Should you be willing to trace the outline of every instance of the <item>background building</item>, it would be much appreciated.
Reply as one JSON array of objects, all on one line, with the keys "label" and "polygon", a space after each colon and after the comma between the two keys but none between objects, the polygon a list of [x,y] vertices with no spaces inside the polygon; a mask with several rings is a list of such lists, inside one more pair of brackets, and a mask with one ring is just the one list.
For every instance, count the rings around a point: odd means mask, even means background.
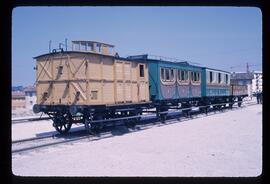
[{"label": "background building", "polygon": [[233,72],[231,75],[231,84],[242,85],[246,85],[248,90],[248,95],[251,96],[252,96],[252,86],[253,74],[251,72],[245,73],[247,72]]},{"label": "background building", "polygon": [[248,89],[248,95],[251,96],[257,92],[262,92],[262,72],[258,71],[256,71],[251,72],[233,72],[231,76],[231,84],[246,85]]},{"label": "background building", "polygon": [[33,106],[36,102],[36,90],[34,86],[28,86],[24,89],[25,95],[25,108],[30,109],[32,109]]},{"label": "background building", "polygon": [[21,91],[16,91],[12,92],[12,110],[15,110],[21,108],[25,108],[25,93]]},{"label": "background building", "polygon": [[19,108],[32,109],[33,106],[36,102],[36,91],[35,86],[28,86],[24,88],[18,88],[14,87],[12,93],[12,110],[19,109]]},{"label": "background building", "polygon": [[252,91],[253,93],[262,92],[263,88],[262,85],[262,72],[260,71],[255,71],[251,72],[253,73],[252,88]]}]

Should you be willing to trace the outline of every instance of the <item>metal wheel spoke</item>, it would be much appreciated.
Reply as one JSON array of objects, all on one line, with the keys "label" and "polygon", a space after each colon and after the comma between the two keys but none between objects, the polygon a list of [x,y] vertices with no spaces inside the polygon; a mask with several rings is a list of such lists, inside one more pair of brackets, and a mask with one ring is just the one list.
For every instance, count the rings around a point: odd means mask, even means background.
[{"label": "metal wheel spoke", "polygon": [[60,115],[62,116],[58,115],[55,119],[54,122],[56,125],[56,127],[55,127],[57,131],[61,134],[66,133],[70,130],[72,124],[71,124],[68,114],[63,114],[65,115]]}]

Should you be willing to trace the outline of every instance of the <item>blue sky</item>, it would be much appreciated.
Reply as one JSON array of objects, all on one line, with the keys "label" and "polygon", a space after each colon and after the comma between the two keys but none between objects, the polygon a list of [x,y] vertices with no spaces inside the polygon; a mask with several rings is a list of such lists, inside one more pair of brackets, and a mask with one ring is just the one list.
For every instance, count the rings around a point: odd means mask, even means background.
[{"label": "blue sky", "polygon": [[147,53],[149,54],[176,58],[193,62],[199,63],[203,66],[226,70],[230,71],[232,66],[236,66],[231,71],[245,71],[245,66],[247,62],[251,65],[258,65],[249,68],[252,70],[261,70],[262,66],[262,15],[260,9],[253,7],[18,7],[13,9],[12,18],[12,85],[33,85],[35,81],[35,70],[32,69],[35,65],[34,57],[48,52],[49,40],[52,40],[52,48],[57,48],[59,43],[64,41],[66,37],[70,43],[71,40],[94,40],[112,44],[116,46],[116,50],[122,58],[130,55],[143,54]]}]

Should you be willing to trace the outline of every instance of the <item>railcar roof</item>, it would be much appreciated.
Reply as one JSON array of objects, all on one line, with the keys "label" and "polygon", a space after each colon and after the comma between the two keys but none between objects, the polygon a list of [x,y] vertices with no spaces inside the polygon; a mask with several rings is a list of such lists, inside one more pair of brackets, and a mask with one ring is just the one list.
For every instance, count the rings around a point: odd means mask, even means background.
[{"label": "railcar roof", "polygon": [[68,54],[90,54],[109,57],[119,60],[122,60],[134,62],[146,62],[142,60],[137,61],[139,60],[134,60],[127,58],[122,57],[118,57],[110,55],[107,55],[99,53],[92,52],[76,51],[65,51],[61,52],[54,52],[43,54],[32,58],[37,59],[38,59],[42,57],[53,55],[56,55],[61,53]]},{"label": "railcar roof", "polygon": [[217,71],[223,72],[231,74],[229,71],[228,71],[217,69],[206,67],[202,67],[203,69],[207,69]]},{"label": "railcar roof", "polygon": [[74,53],[75,55],[75,53],[80,54],[91,54],[98,55],[102,55],[110,57],[115,57],[113,56],[107,55],[91,52],[77,51],[65,51],[61,52],[54,52],[43,54],[32,58],[36,59],[46,56],[52,55],[56,55],[61,53],[66,54],[70,54]]},{"label": "railcar roof", "polygon": [[188,66],[196,68],[201,68],[203,67],[191,64],[187,61],[171,58],[161,56],[157,56],[145,54],[141,55],[130,56],[127,58],[130,58],[134,60],[144,60],[150,62],[148,61],[153,62],[158,62],[172,64],[184,66]]}]

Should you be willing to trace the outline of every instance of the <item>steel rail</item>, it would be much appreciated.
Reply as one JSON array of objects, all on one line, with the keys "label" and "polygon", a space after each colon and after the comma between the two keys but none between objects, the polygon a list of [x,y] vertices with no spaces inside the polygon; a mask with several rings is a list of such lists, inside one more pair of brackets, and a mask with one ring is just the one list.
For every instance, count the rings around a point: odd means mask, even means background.
[{"label": "steel rail", "polygon": [[12,123],[14,124],[21,123],[28,121],[34,121],[47,120],[52,118],[49,117],[39,117],[35,118],[31,118],[17,119],[12,119]]},{"label": "steel rail", "polygon": [[16,153],[25,151],[30,150],[36,149],[39,148],[46,147],[50,146],[64,143],[71,142],[79,140],[84,139],[87,137],[90,137],[90,135],[86,135],[88,136],[79,137],[72,139],[65,140],[59,141],[48,143],[43,144],[35,146],[18,149],[12,150],[12,153]]},{"label": "steel rail", "polygon": [[50,135],[38,137],[34,137],[23,139],[16,140],[12,141],[12,144],[20,143],[25,142],[37,140],[41,139],[52,138],[58,136],[56,135],[61,135],[59,134],[52,134],[54,135]]}]

